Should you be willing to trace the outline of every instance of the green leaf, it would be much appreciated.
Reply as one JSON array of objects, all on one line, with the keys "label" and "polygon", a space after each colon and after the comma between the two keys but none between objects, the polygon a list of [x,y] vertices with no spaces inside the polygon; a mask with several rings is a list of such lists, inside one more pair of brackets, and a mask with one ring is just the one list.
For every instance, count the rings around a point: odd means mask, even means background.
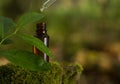
[{"label": "green leaf", "polygon": [[[4,40],[2,44],[4,45],[13,43],[14,42],[10,39],[5,39],[7,40]],[[0,37],[0,43],[2,41],[2,37]]]},{"label": "green leaf", "polygon": [[1,21],[0,23],[0,34],[1,40],[3,38],[4,34],[3,29],[3,25]]},{"label": "green leaf", "polygon": [[[6,39],[5,42],[4,40],[2,44],[4,45],[13,43],[14,42],[10,39]],[[0,39],[0,41],[1,41],[1,40]]]},{"label": "green leaf", "polygon": [[47,46],[45,46],[45,44],[39,39],[35,37],[28,35],[20,35],[18,36],[27,42],[27,43],[31,44],[31,45],[36,47],[41,51],[44,53],[46,53],[49,57],[53,58],[54,56],[51,52]]},{"label": "green leaf", "polygon": [[27,13],[20,17],[20,19],[18,21],[18,28],[21,28],[26,25],[34,22],[38,21],[44,17],[44,15],[36,12],[31,12],[33,13]]},{"label": "green leaf", "polygon": [[7,32],[11,30],[11,28],[12,28],[16,25],[12,19],[6,17],[0,16],[0,36],[3,38],[4,37],[6,33],[9,33]]},{"label": "green leaf", "polygon": [[0,35],[0,40],[1,42],[2,38]]},{"label": "green leaf", "polygon": [[28,69],[32,71],[48,70],[50,69],[50,67],[49,62],[48,64],[45,60],[44,62],[44,59],[39,56],[35,55],[32,53],[27,51],[17,50],[11,50],[7,51],[1,51],[0,54],[2,56],[9,60],[10,62],[21,67]]}]

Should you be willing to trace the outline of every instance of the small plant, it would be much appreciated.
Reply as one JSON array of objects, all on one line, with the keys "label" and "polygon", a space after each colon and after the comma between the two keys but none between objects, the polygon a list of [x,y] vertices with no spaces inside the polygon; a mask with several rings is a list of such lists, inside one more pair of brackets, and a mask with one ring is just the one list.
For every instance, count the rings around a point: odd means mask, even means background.
[{"label": "small plant", "polygon": [[[49,48],[46,47],[42,41],[35,37],[31,35],[30,37],[30,35],[20,34],[17,33],[20,29],[27,25],[38,21],[42,19],[44,16],[43,14],[35,12],[31,12],[33,13],[27,13],[23,15],[18,19],[17,23],[15,23],[12,19],[1,16],[0,17],[0,48],[1,46],[1,45],[5,45],[13,42],[12,41],[10,38],[12,36],[17,36],[22,39],[26,41],[26,42],[32,46],[34,46],[38,48],[38,49],[44,53],[46,53],[49,57],[53,58],[54,56],[49,49]],[[39,56],[37,56],[31,52],[27,51],[19,50],[10,50],[6,51],[0,51],[0,55],[4,57],[10,61],[12,63],[21,67],[26,68],[32,71],[46,70],[50,69],[50,64],[45,61],[44,60],[44,59]],[[13,32],[9,32],[14,29],[12,28],[16,28],[15,29]]]}]

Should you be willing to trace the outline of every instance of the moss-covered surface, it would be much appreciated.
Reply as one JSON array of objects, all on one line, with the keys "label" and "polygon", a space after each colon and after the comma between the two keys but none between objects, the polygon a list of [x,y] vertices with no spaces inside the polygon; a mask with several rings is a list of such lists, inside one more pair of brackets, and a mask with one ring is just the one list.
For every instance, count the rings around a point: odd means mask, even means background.
[{"label": "moss-covered surface", "polygon": [[0,84],[76,84],[76,78],[81,76],[80,75],[80,74],[82,70],[80,66],[76,65],[73,66],[73,65],[66,66],[62,67],[57,63],[51,63],[52,67],[52,69],[47,71],[38,71],[40,72],[26,70],[26,69],[13,65],[9,64],[8,65],[0,66]]},{"label": "moss-covered surface", "polygon": [[82,68],[80,65],[76,65],[72,64],[73,65],[67,65],[63,67],[64,72],[63,70],[64,74],[63,75],[63,82],[62,80],[63,83],[61,84],[77,84],[78,79],[79,81],[80,75],[83,69]]}]

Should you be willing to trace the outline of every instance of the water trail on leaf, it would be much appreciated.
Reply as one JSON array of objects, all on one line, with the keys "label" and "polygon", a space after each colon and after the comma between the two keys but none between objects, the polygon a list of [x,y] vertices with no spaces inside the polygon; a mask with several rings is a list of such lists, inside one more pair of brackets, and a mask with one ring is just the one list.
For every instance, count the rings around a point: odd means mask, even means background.
[{"label": "water trail on leaf", "polygon": [[40,9],[41,13],[42,12],[49,7],[54,3],[57,1],[55,0],[47,0],[47,1],[43,3],[42,7]]}]

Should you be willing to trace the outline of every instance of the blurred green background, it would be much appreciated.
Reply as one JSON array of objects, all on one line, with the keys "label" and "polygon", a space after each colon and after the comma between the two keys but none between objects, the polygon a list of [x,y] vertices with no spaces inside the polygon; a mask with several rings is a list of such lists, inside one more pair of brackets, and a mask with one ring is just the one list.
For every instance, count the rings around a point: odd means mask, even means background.
[{"label": "blurred green background", "polygon": [[[44,21],[47,23],[47,27],[48,33],[50,37],[50,48],[55,55],[57,60],[61,63],[75,63],[82,64],[84,70],[80,80],[79,79],[78,84],[120,84],[120,0],[56,0],[56,2],[51,6],[44,11],[45,17],[41,22]],[[40,7],[41,9],[42,5],[46,0],[0,0],[0,15],[12,18],[15,21],[23,14],[26,12],[36,11],[40,12]],[[25,49],[28,50],[32,50],[32,49],[29,45],[25,44],[20,39],[13,37],[14,43],[15,44],[5,46],[4,49],[15,48]],[[27,26],[27,27],[20,31],[21,32],[34,35],[35,31],[35,24],[32,24]]]}]

